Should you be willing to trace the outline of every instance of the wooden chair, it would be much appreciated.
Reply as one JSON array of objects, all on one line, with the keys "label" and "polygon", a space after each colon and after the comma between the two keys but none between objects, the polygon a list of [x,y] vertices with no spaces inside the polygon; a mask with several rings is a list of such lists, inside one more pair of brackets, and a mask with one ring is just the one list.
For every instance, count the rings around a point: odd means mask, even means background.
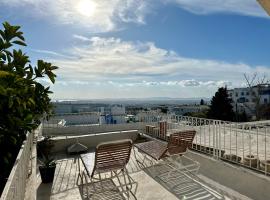
[{"label": "wooden chair", "polygon": [[[94,152],[79,155],[84,167],[83,172],[78,174],[83,184],[84,177],[87,184],[86,173],[92,182],[96,180],[100,181],[103,180],[100,174],[109,172],[111,174],[110,179],[115,178],[116,177],[123,192],[126,188],[130,192],[135,196],[131,191],[132,185],[135,181],[131,178],[126,168],[126,166],[129,160],[132,147],[132,140],[121,140],[117,141],[103,143],[100,143],[96,148]],[[124,181],[123,185],[118,176],[122,173]],[[80,165],[80,160],[79,163],[79,172],[81,172]],[[98,174],[98,178],[94,177]]]},{"label": "wooden chair", "polygon": [[[189,130],[185,131],[180,131],[176,133],[171,134],[169,137],[168,142],[162,141],[163,140],[154,139],[148,142],[140,143],[134,145],[138,150],[138,152],[144,153],[144,157],[142,161],[141,161],[137,158],[135,150],[134,151],[135,158],[137,162],[143,164],[145,160],[148,156],[157,161],[159,161],[165,158],[169,158],[173,156],[174,155],[178,155],[183,156],[192,145],[193,140],[195,136],[196,132],[195,130]],[[199,163],[189,158],[188,159],[192,161],[195,165],[191,165],[194,166],[194,171],[198,171],[199,167]]]}]

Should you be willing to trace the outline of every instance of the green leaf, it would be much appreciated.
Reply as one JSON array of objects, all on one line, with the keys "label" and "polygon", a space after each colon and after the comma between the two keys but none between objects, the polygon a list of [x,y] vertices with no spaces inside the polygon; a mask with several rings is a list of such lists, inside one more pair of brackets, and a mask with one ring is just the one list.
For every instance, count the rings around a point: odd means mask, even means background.
[{"label": "green leaf", "polygon": [[39,69],[37,68],[34,69],[36,77],[43,77]]},{"label": "green leaf", "polygon": [[14,41],[11,43],[17,44],[23,46],[27,46],[24,42],[17,40],[15,41]]},{"label": "green leaf", "polygon": [[55,75],[53,74],[52,74],[48,75],[48,76],[52,83],[55,83]]},{"label": "green leaf", "polygon": [[5,88],[0,85],[0,95],[6,96],[6,92],[7,93]]},{"label": "green leaf", "polygon": [[51,68],[51,70],[55,70],[59,68],[60,67],[55,66],[51,66],[50,70]]},{"label": "green leaf", "polygon": [[10,96],[9,101],[9,105],[8,103],[10,109],[13,105],[13,100]]},{"label": "green leaf", "polygon": [[29,98],[28,102],[29,101],[34,107],[35,104],[35,100],[34,102],[33,98]]},{"label": "green leaf", "polygon": [[25,121],[30,122],[32,122],[33,116],[32,114],[28,114],[25,119]]}]

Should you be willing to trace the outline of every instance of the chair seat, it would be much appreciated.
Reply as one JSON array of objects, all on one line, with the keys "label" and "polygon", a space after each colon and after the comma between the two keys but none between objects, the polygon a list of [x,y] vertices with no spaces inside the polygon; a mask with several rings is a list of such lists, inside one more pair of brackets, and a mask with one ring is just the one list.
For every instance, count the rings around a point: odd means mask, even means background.
[{"label": "chair seat", "polygon": [[98,144],[94,152],[87,153],[80,156],[83,164],[87,172],[88,176],[92,178],[93,177],[95,173],[102,173],[114,171],[119,170],[124,170],[125,167],[128,162],[130,157],[130,153],[132,145],[132,141],[130,139],[126,139],[124,140],[119,140],[115,141],[105,142]]},{"label": "chair seat", "polygon": [[155,140],[151,141],[142,143],[135,144],[134,146],[138,148],[138,150],[150,156],[156,160],[159,160],[166,152],[167,148],[167,144],[166,142],[162,142],[157,140]]}]

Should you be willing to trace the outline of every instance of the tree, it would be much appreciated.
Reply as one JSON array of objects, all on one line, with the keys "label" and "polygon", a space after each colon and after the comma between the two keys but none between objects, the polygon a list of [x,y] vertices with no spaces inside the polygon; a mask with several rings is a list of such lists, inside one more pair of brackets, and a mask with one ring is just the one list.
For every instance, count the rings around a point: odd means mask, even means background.
[{"label": "tree", "polygon": [[18,152],[25,138],[27,132],[36,128],[40,123],[41,118],[46,115],[49,116],[52,111],[52,105],[50,102],[49,94],[52,93],[49,87],[44,87],[39,81],[44,78],[49,78],[53,84],[56,76],[53,71],[58,68],[50,63],[38,59],[36,67],[31,66],[29,57],[19,49],[16,49],[16,46],[26,46],[23,34],[20,30],[20,26],[12,26],[7,22],[3,22],[3,30],[0,30],[0,114],[0,180],[0,191],[2,190]]},{"label": "tree", "polygon": [[228,121],[233,121],[234,117],[234,115],[233,108],[231,104],[231,100],[228,95],[227,89],[226,87],[222,87],[218,89],[218,90],[212,98],[209,112],[208,113],[208,117],[213,118],[211,119],[216,119]]},{"label": "tree", "polygon": [[168,107],[164,105],[163,105],[159,107],[162,113],[167,114],[168,112]]},{"label": "tree", "polygon": [[236,113],[235,115],[236,115],[235,119],[236,118],[235,120],[239,122],[245,122],[249,121],[249,119],[245,111],[244,111],[240,113]]},{"label": "tree", "polygon": [[184,114],[184,116],[188,116],[200,118],[207,118],[208,110],[206,109],[204,110],[203,110],[199,112],[189,112]]},{"label": "tree", "polygon": [[[262,105],[260,104],[261,100],[261,95],[262,91],[265,86],[269,86],[269,81],[266,77],[266,75],[260,76],[257,75],[259,74],[255,72],[250,78],[247,74],[244,74],[244,77],[246,81],[248,88],[253,99],[252,98],[254,105],[255,103],[255,112],[256,120],[260,120],[264,112],[264,105]],[[251,109],[247,104],[246,106],[252,111],[252,107]]]},{"label": "tree", "polygon": [[204,105],[205,103],[203,99],[200,100],[200,105]]}]

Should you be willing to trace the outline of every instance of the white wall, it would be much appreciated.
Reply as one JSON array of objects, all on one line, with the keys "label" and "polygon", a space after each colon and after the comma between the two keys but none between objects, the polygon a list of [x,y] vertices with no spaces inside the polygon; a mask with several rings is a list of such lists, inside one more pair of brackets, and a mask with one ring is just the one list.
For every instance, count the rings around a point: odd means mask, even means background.
[{"label": "white wall", "polygon": [[98,124],[99,122],[99,117],[98,113],[81,113],[79,114],[67,114],[54,116],[50,118],[50,120],[63,119],[65,119],[67,125],[72,124]]},{"label": "white wall", "polygon": [[110,124],[98,125],[90,126],[92,125],[84,126],[75,126],[57,127],[53,127],[55,128],[49,127],[43,127],[43,135],[50,135],[59,136],[72,135],[74,136],[79,135],[94,134],[108,132],[116,131],[135,130],[144,131],[145,129],[145,125],[157,125],[157,123],[147,123],[142,122],[138,123],[134,123],[118,124]]},{"label": "white wall", "polygon": [[85,135],[73,137],[59,137],[53,138],[54,143],[54,147],[51,152],[59,152],[66,151],[69,146],[77,142],[77,141],[82,144],[88,147],[89,148],[95,148],[99,143],[104,142],[126,139],[136,140],[136,139],[138,135],[138,130],[128,130],[130,131],[112,132],[103,133],[95,135],[94,134],[90,135]]}]

